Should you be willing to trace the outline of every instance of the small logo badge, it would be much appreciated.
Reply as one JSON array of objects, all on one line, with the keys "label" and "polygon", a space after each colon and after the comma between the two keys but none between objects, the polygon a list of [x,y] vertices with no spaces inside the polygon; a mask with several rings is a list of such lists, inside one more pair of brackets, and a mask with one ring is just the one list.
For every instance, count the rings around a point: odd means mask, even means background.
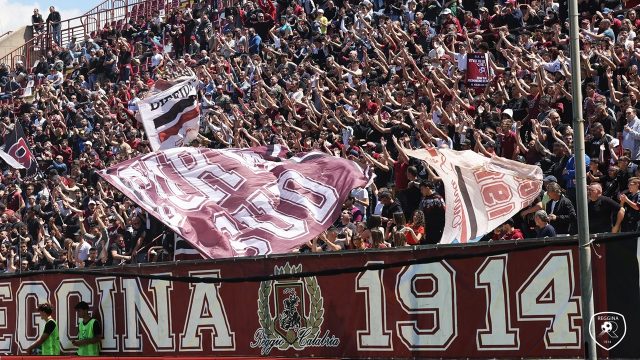
[{"label": "small logo badge", "polygon": [[[258,314],[260,327],[254,334],[254,341],[249,344],[253,348],[261,348],[261,355],[269,355],[274,348],[284,352],[290,348],[301,350],[310,347],[337,347],[341,341],[327,330],[321,330],[324,322],[324,300],[316,277],[308,277],[299,279],[268,281],[261,283],[258,296]],[[284,267],[275,266],[275,275],[301,273],[302,265],[292,266],[287,263]]]},{"label": "small logo badge", "polygon": [[622,314],[614,312],[598,312],[590,319],[590,336],[600,347],[608,351],[612,349],[620,343],[626,334],[626,322],[624,317]]}]

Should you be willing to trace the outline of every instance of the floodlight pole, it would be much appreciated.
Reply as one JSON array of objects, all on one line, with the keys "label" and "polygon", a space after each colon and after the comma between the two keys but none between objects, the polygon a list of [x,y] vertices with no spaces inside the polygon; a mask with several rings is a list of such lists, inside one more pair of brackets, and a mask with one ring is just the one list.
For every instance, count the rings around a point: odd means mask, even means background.
[{"label": "floodlight pole", "polygon": [[580,59],[578,6],[577,0],[569,0],[570,49],[571,61],[571,71],[572,79],[571,84],[574,136],[575,179],[579,249],[580,278],[581,292],[582,318],[583,323],[582,330],[583,343],[585,347],[585,359],[595,360],[597,356],[595,343],[591,337],[590,326],[594,311],[592,274],[591,251],[589,244],[589,230],[587,200],[584,128],[584,122],[582,110],[582,99]]}]

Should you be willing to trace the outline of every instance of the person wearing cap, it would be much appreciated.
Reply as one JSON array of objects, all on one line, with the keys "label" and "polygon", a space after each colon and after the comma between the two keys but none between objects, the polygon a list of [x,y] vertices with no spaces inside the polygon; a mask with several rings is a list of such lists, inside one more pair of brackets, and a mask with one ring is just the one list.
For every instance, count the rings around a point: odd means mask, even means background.
[{"label": "person wearing cap", "polygon": [[462,27],[459,20],[454,16],[452,11],[450,8],[446,8],[441,12],[442,20],[441,26],[443,29],[447,29],[449,25],[455,25],[456,31],[456,33],[461,34],[462,32]]},{"label": "person wearing cap", "polygon": [[575,208],[569,199],[562,194],[562,189],[558,183],[555,181],[549,183],[546,187],[547,193],[550,199],[547,203],[545,209],[548,215],[550,223],[554,228],[557,234],[573,234],[577,216]]},{"label": "person wearing cap", "polygon": [[100,321],[89,315],[89,304],[81,300],[75,307],[77,315],[80,320],[78,324],[78,338],[72,341],[73,345],[78,346],[77,355],[80,356],[98,356],[100,353],[100,345],[102,338],[102,332]]},{"label": "person wearing cap", "polygon": [[27,354],[32,354],[36,348],[40,348],[40,355],[47,356],[55,356],[60,355],[60,345],[58,328],[57,323],[52,316],[53,312],[53,308],[49,302],[38,306],[37,310],[41,318],[46,323],[43,331],[39,338],[25,350]]},{"label": "person wearing cap", "polygon": [[324,15],[324,10],[319,8],[316,12],[316,17],[315,21],[317,22],[320,34],[324,36],[327,32],[329,21]]}]

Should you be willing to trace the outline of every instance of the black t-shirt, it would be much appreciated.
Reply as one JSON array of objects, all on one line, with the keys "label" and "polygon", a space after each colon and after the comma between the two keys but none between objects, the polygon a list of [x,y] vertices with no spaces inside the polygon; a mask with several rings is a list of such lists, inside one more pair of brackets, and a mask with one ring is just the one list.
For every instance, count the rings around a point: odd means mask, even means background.
[{"label": "black t-shirt", "polygon": [[134,227],[127,242],[127,244],[128,248],[132,250],[135,248],[137,241],[140,237],[143,237],[143,242],[146,237],[146,231],[147,231],[144,225],[141,225],[139,229],[135,229]]},{"label": "black t-shirt", "polygon": [[419,207],[421,200],[421,193],[419,187],[414,183],[410,183],[407,188],[399,192],[399,198],[402,204],[402,207],[407,221],[411,222],[412,217],[414,211],[419,209]]},{"label": "black t-shirt", "polygon": [[52,334],[56,327],[57,326],[54,320],[52,319],[50,320],[48,320],[46,324],[43,332],[46,334]]},{"label": "black t-shirt", "polygon": [[588,204],[589,224],[590,234],[610,232],[612,230],[613,222],[613,217],[616,216],[621,206],[616,202],[610,198],[601,195],[596,201],[589,201]]},{"label": "black t-shirt", "polygon": [[393,219],[393,214],[398,212],[402,212],[402,208],[399,202],[397,200],[392,203],[392,204],[388,205],[384,205],[381,211],[381,217],[384,217],[389,219]]},{"label": "black t-shirt", "polygon": [[422,199],[420,203],[420,209],[423,211],[425,220],[425,234],[422,243],[431,244],[435,244],[439,242],[443,232],[445,223],[445,203],[443,198],[437,194],[432,194]]},{"label": "black t-shirt", "polygon": [[[624,218],[622,224],[622,231],[636,231],[638,227],[638,223],[640,222],[640,211],[634,209],[626,203],[624,205],[625,213]],[[629,200],[635,203],[640,203],[640,192],[633,194],[625,193]]]},{"label": "black t-shirt", "polygon": [[108,252],[107,256],[108,254],[106,265],[109,266],[114,265],[120,262],[120,260],[118,260],[114,259],[112,255],[112,251],[117,251],[115,252],[119,255],[125,255],[127,250],[125,247],[121,247],[116,243],[112,243],[109,248]]}]

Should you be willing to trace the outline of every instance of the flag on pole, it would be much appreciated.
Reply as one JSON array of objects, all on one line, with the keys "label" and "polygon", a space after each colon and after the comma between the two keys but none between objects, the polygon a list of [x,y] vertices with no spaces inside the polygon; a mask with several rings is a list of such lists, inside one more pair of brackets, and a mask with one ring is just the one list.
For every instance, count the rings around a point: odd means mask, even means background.
[{"label": "flag on pole", "polygon": [[[17,164],[21,165],[26,171],[26,179],[35,176],[38,172],[38,167],[37,162],[30,149],[25,137],[23,129],[19,122],[16,121],[14,129],[7,133],[4,139],[3,151],[16,161],[15,162],[7,161],[10,166],[17,168]],[[6,161],[8,157],[0,155]]]},{"label": "flag on pole", "polygon": [[[160,89],[152,89],[152,95],[142,100],[138,105],[140,119],[144,127],[153,151],[183,146],[196,139],[199,131],[200,110],[197,98],[196,85],[198,80],[194,75],[180,78],[170,82],[163,81],[164,86]],[[168,89],[165,85],[171,85]]]}]

